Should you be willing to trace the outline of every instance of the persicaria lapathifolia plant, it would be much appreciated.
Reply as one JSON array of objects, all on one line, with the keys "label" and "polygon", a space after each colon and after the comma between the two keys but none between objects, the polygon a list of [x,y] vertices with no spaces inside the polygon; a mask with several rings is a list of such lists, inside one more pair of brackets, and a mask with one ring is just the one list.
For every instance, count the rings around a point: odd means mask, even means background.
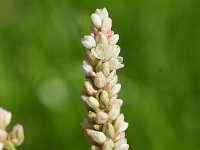
[{"label": "persicaria lapathifolia plant", "polygon": [[114,33],[111,29],[112,25],[112,21],[109,17],[106,7],[102,9],[97,9],[96,12],[91,15],[93,26],[91,35],[84,36],[82,39],[82,43],[86,50],[87,55],[88,59],[83,61],[81,68],[85,75],[84,85],[85,89],[81,97],[82,102],[88,111],[88,116],[84,120],[82,124],[84,131],[85,135],[89,141],[92,145],[91,150],[128,150],[129,148],[125,135],[125,131],[128,127],[128,123],[124,121],[124,114],[119,111],[123,103],[123,100],[118,98],[118,94],[121,88],[121,84],[118,81],[118,77],[115,71],[125,66],[122,64],[123,58],[119,56],[120,51],[120,47],[116,44],[119,39],[119,35]]},{"label": "persicaria lapathifolia plant", "polygon": [[19,124],[17,124],[8,132],[6,129],[9,124],[10,124],[12,115],[11,113],[7,111],[2,108],[0,108],[0,150],[16,150],[15,146],[16,147],[19,146],[23,143],[24,139],[24,133],[23,126]]}]

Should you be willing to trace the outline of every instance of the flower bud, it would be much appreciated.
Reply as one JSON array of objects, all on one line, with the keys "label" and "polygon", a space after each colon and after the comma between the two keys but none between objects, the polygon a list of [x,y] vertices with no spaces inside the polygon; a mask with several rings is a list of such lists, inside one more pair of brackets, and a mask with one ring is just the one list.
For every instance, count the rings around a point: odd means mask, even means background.
[{"label": "flower bud", "polygon": [[102,71],[105,76],[108,77],[110,73],[110,66],[108,62],[107,61],[103,63],[102,66]]},{"label": "flower bud", "polygon": [[94,145],[92,145],[91,150],[102,150],[100,148]]},{"label": "flower bud", "polygon": [[125,137],[120,139],[115,143],[115,147],[116,147],[122,144],[127,144],[127,139]]},{"label": "flower bud", "polygon": [[87,129],[86,132],[88,136],[90,136],[93,141],[99,144],[103,144],[106,140],[106,137],[103,132],[95,131],[96,130]]},{"label": "flower bud", "polygon": [[111,139],[107,139],[105,143],[103,144],[102,149],[103,150],[113,150],[114,144],[112,140]]},{"label": "flower bud", "polygon": [[111,123],[107,123],[104,125],[103,132],[107,135],[105,136],[109,137],[113,139],[115,136],[115,131],[113,125]]},{"label": "flower bud", "polygon": [[99,88],[103,88],[106,84],[106,78],[102,72],[100,72],[96,73],[96,75],[94,81],[95,86]]},{"label": "flower bud", "polygon": [[0,130],[0,142],[4,142],[6,140],[8,135],[6,131],[2,130]]},{"label": "flower bud", "polygon": [[88,117],[90,121],[94,122],[96,119],[96,114],[94,112],[90,111],[88,113]]},{"label": "flower bud", "polygon": [[128,150],[129,149],[129,145],[127,144],[122,144],[120,145],[115,147],[114,150]]},{"label": "flower bud", "polygon": [[81,99],[82,102],[86,109],[89,109],[89,107],[87,103],[87,101],[89,97],[85,95],[81,95],[80,99]]},{"label": "flower bud", "polygon": [[96,46],[96,42],[92,36],[84,36],[82,39],[82,43],[85,48],[90,49],[91,49]]},{"label": "flower bud", "polygon": [[94,129],[98,131],[100,130],[102,126],[98,124],[94,124],[93,126],[93,130]]},{"label": "flower bud", "polygon": [[16,146],[18,146],[22,144],[24,140],[24,130],[22,125],[18,124],[16,125],[15,125],[10,133],[9,132],[8,138],[11,143]]},{"label": "flower bud", "polygon": [[115,127],[116,132],[121,126],[124,122],[124,114],[121,113],[118,117],[115,122],[115,126],[114,124]]},{"label": "flower bud", "polygon": [[112,79],[113,81],[113,79],[116,75],[116,70],[113,70],[107,78],[107,82],[110,82]]},{"label": "flower bud", "polygon": [[[86,51],[89,61],[92,65],[96,65],[98,61],[98,59],[92,54],[90,50],[86,50]],[[94,47],[93,49],[95,49]]]},{"label": "flower bud", "polygon": [[102,20],[101,19],[97,14],[93,13],[91,16],[92,21],[94,26],[98,28],[101,28],[102,24]]},{"label": "flower bud", "polygon": [[129,124],[127,122],[123,122],[120,127],[118,131],[116,132],[121,132],[125,131],[128,127]]},{"label": "flower bud", "polygon": [[114,85],[113,89],[112,87],[111,95],[113,96],[119,93],[121,88],[121,84],[117,83],[119,84]]},{"label": "flower bud", "polygon": [[125,132],[118,132],[117,134],[116,132],[115,141],[121,140],[119,139],[125,138]]},{"label": "flower bud", "polygon": [[10,124],[12,115],[11,113],[7,111],[2,108],[0,108],[0,129],[4,129]]},{"label": "flower bud", "polygon": [[108,44],[108,40],[105,34],[101,32],[98,32],[96,39],[97,43],[100,44],[107,45]]},{"label": "flower bud", "polygon": [[103,22],[102,26],[101,31],[106,34],[110,29],[111,31],[112,24],[112,20],[109,18],[105,18],[103,21]]},{"label": "flower bud", "polygon": [[104,112],[98,112],[96,118],[96,122],[99,124],[103,124],[107,122],[108,118],[108,114]]},{"label": "flower bud", "polygon": [[84,83],[85,88],[88,95],[94,95],[98,92],[97,91],[93,86],[92,84],[89,80],[85,80]]},{"label": "flower bud", "polygon": [[107,92],[103,90],[100,94],[100,101],[106,108],[109,104],[109,96]]},{"label": "flower bud", "polygon": [[118,34],[114,34],[116,35],[111,36],[108,41],[110,43],[108,44],[114,45],[118,42],[119,38],[119,35]]},{"label": "flower bud", "polygon": [[120,113],[120,109],[122,104],[120,100],[118,99],[116,99],[116,100],[108,114],[110,119],[113,120],[114,120],[118,117]]},{"label": "flower bud", "polygon": [[111,85],[112,86],[116,85],[118,81],[118,76],[117,75],[109,82]]},{"label": "flower bud", "polygon": [[108,12],[106,8],[102,8],[104,9],[98,9],[96,10],[96,14],[100,16],[98,17],[102,18],[100,19],[103,20],[108,17]]},{"label": "flower bud", "polygon": [[86,60],[84,60],[82,66],[81,64],[81,69],[83,73],[87,76],[91,75],[91,72],[93,72],[93,68],[91,64]]},{"label": "flower bud", "polygon": [[112,106],[115,102],[118,96],[119,95],[114,95],[109,101],[109,106]]},{"label": "flower bud", "polygon": [[91,96],[89,97],[87,102],[89,106],[95,110],[97,110],[98,109],[100,105],[97,99]]}]

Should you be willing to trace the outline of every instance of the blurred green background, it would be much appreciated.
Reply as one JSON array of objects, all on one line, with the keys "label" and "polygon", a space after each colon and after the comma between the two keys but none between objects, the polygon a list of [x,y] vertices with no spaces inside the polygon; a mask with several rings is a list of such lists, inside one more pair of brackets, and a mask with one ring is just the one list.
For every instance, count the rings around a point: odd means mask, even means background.
[{"label": "blurred green background", "polygon": [[90,15],[97,8],[107,7],[113,22],[113,30],[120,35],[119,45],[123,48],[121,54],[124,58],[125,68],[118,71],[122,88],[120,96],[124,101],[123,110],[130,125],[127,134],[130,149],[141,150],[200,150],[200,144],[200,28],[200,2],[196,0],[112,0],[8,0],[0,0],[0,106],[4,107],[13,112],[13,124],[19,122],[24,125],[26,137],[25,143],[18,149],[25,150],[86,150],[90,148],[83,135],[80,123],[87,114],[79,99],[83,86],[83,76],[80,72],[80,65],[85,57],[85,50],[81,44],[80,40],[83,35],[90,33],[91,22]]}]

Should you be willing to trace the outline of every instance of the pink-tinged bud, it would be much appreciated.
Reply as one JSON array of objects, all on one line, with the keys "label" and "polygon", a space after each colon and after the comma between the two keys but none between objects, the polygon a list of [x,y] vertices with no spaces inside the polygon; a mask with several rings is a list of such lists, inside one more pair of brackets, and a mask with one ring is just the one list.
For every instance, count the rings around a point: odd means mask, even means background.
[{"label": "pink-tinged bud", "polygon": [[109,96],[107,92],[103,90],[100,94],[100,101],[106,108],[109,104]]},{"label": "pink-tinged bud", "polygon": [[93,141],[99,144],[103,144],[106,140],[106,137],[103,132],[95,131],[96,130],[87,129],[86,132],[88,136],[90,136]]},{"label": "pink-tinged bud", "polygon": [[100,72],[96,73],[96,75],[94,81],[95,86],[99,88],[103,88],[106,84],[106,78],[102,72]]},{"label": "pink-tinged bud", "polygon": [[103,150],[113,150],[114,144],[112,140],[111,139],[107,139],[105,143],[103,144],[102,149]]},{"label": "pink-tinged bud", "polygon": [[113,96],[119,93],[121,89],[121,84],[117,83],[119,84],[117,84],[113,87],[111,92],[112,96]]},{"label": "pink-tinged bud", "polygon": [[111,36],[108,41],[109,41],[109,44],[114,45],[118,42],[119,38],[119,36],[120,35],[116,34],[112,36]]},{"label": "pink-tinged bud", "polygon": [[115,141],[121,140],[119,139],[125,138],[125,132],[118,132],[117,134],[116,132]]},{"label": "pink-tinged bud", "polygon": [[107,33],[107,37],[108,39],[115,33],[111,30],[109,30]]},{"label": "pink-tinged bud", "polygon": [[127,139],[126,138],[122,138],[120,139],[115,143],[115,147],[116,147],[123,144],[127,144]]},{"label": "pink-tinged bud", "polygon": [[128,127],[129,124],[127,122],[123,122],[117,132],[121,132],[125,131]]},{"label": "pink-tinged bud", "polygon": [[129,145],[127,144],[122,144],[114,148],[114,150],[128,150],[129,149]]},{"label": "pink-tinged bud", "polygon": [[102,26],[101,31],[106,34],[110,29],[111,31],[112,24],[112,20],[109,18],[105,18],[103,21],[103,22]]},{"label": "pink-tinged bud", "polygon": [[0,142],[4,142],[7,138],[8,134],[6,131],[2,130],[0,130]]},{"label": "pink-tinged bud", "polygon": [[97,99],[91,96],[89,97],[87,102],[89,106],[95,110],[97,110],[98,109],[100,105]]},{"label": "pink-tinged bud", "polygon": [[84,84],[85,88],[88,95],[94,95],[98,92],[97,91],[93,86],[91,82],[92,81],[86,80],[85,79]]},{"label": "pink-tinged bud", "polygon": [[12,114],[6,110],[2,108],[0,108],[0,129],[4,129],[10,124],[11,120]]},{"label": "pink-tinged bud", "polygon": [[91,150],[101,150],[100,147],[93,145],[92,144]]},{"label": "pink-tinged bud", "polygon": [[120,109],[122,104],[121,100],[117,99],[116,100],[108,114],[109,115],[109,119],[114,120],[118,117],[120,113]]},{"label": "pink-tinged bud", "polygon": [[92,21],[94,26],[98,28],[101,28],[102,24],[102,20],[101,19],[97,14],[93,13],[91,16]]},{"label": "pink-tinged bud", "polygon": [[107,135],[105,136],[109,137],[113,139],[115,136],[115,130],[112,124],[111,123],[107,123],[104,125],[103,132]]},{"label": "pink-tinged bud", "polygon": [[84,47],[88,49],[93,49],[91,48],[96,47],[96,43],[95,39],[91,36],[84,36],[82,39],[82,43]]},{"label": "pink-tinged bud", "polygon": [[98,34],[99,30],[94,26],[92,28],[93,35],[94,33],[95,35]]},{"label": "pink-tinged bud", "polygon": [[22,144],[24,140],[24,130],[22,125],[18,124],[16,125],[15,125],[9,134],[8,137],[9,140],[13,145],[18,146]]},{"label": "pink-tinged bud", "polygon": [[104,112],[98,112],[96,118],[96,122],[99,124],[103,124],[107,122],[108,118],[108,114]]},{"label": "pink-tinged bud", "polygon": [[124,122],[124,114],[121,113],[118,117],[115,122],[115,123],[114,127],[115,125],[115,129],[116,131],[119,130],[119,129]]}]

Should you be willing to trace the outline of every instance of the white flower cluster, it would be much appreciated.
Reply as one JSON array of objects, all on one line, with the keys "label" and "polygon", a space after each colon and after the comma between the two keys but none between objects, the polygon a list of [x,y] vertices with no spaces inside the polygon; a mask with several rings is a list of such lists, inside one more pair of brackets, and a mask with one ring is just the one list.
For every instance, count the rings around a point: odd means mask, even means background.
[{"label": "white flower cluster", "polygon": [[24,133],[23,126],[19,124],[17,124],[13,127],[11,131],[9,132],[6,131],[7,126],[10,124],[12,115],[11,113],[7,111],[2,108],[0,108],[0,150],[14,150],[16,146],[18,146],[22,144],[24,140]]},{"label": "white flower cluster", "polygon": [[124,115],[120,111],[123,102],[124,101],[118,98],[118,93],[120,92],[121,86],[118,82],[118,77],[116,73],[116,70],[124,67],[123,58],[119,56],[120,51],[120,47],[116,44],[119,39],[119,35],[114,33],[111,29],[112,25],[112,21],[110,17],[109,19],[107,8],[97,9],[96,12],[91,15],[93,26],[91,35],[84,36],[82,39],[82,43],[86,50],[87,55],[88,59],[83,61],[81,68],[86,77],[84,82],[84,86],[85,90],[81,96],[81,100],[88,111],[88,116],[84,120],[82,124],[84,131],[85,135],[89,141],[92,145],[91,150],[128,150],[129,148],[125,135],[125,131],[128,127],[128,123],[124,121]]}]

